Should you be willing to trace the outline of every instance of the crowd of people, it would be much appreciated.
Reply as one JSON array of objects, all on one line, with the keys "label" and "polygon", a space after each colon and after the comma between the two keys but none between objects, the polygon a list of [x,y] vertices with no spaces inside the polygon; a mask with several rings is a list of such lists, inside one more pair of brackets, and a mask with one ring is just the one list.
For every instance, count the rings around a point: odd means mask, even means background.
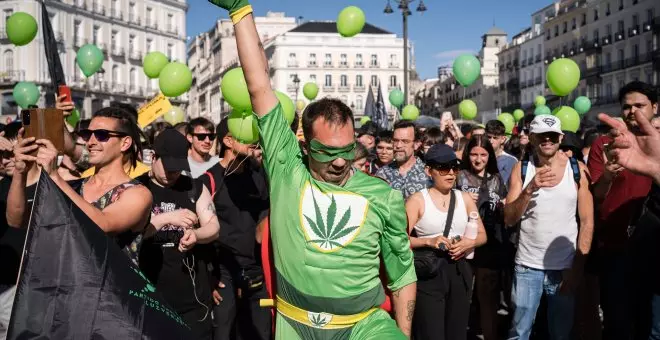
[{"label": "crowd of people", "polygon": [[[0,332],[8,323],[38,176],[47,175],[123,251],[189,326],[195,339],[374,339],[467,339],[469,333],[482,339],[660,339],[660,228],[660,127],[658,117],[658,89],[642,82],[631,82],[620,90],[621,120],[601,114],[602,125],[572,133],[561,129],[561,121],[552,115],[530,115],[521,120],[511,135],[498,120],[460,126],[447,116],[438,127],[421,128],[412,121],[397,121],[391,130],[382,130],[370,122],[355,130],[352,110],[339,100],[324,98],[310,104],[293,124],[288,125],[271,87],[264,52],[246,1],[212,0],[231,14],[235,27],[239,55],[259,124],[260,142],[247,145],[231,133],[226,117],[217,125],[202,117],[174,126],[159,121],[142,130],[137,126],[137,109],[124,104],[104,108],[65,132],[65,150],[57,150],[50,141],[25,137],[21,121],[6,124],[0,134],[0,209]],[[56,106],[67,115],[74,109],[70,98],[56,97]],[[274,299],[275,316],[260,303],[265,299]],[[262,254],[262,243],[273,244],[268,254]],[[267,290],[267,281],[274,280],[276,292]],[[304,138],[295,138],[300,125]]]}]

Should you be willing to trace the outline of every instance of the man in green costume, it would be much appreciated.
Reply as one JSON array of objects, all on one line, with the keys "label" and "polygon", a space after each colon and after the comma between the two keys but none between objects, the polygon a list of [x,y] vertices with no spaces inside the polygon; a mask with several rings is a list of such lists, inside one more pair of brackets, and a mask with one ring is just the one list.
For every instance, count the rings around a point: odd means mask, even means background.
[{"label": "man in green costume", "polygon": [[[352,111],[338,100],[323,99],[309,105],[303,114],[302,123],[309,156],[303,157],[298,142],[283,115],[281,106],[271,87],[267,60],[253,20],[252,9],[247,0],[208,0],[228,11],[234,23],[238,52],[254,111],[257,115],[265,168],[269,178],[271,203],[270,224],[277,284],[277,307],[276,339],[404,339],[409,337],[415,303],[416,277],[407,232],[407,220],[401,193],[392,189],[383,181],[355,170],[351,166],[356,145]],[[385,297],[379,274],[381,257],[387,274],[388,288],[392,290],[396,324],[387,313],[379,308]]]}]

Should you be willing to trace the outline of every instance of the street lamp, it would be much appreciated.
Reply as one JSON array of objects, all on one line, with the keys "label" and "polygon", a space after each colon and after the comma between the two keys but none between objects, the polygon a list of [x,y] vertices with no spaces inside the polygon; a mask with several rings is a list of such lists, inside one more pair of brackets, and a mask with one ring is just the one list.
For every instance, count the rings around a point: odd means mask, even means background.
[{"label": "street lamp", "polygon": [[[408,101],[408,66],[408,16],[412,15],[412,11],[409,9],[409,5],[416,1],[416,0],[388,0],[387,4],[384,10],[384,14],[391,14],[395,12],[392,7],[390,1],[393,1],[398,4],[398,9],[401,10],[403,19],[403,28],[404,50],[404,101],[403,105],[406,105]],[[416,9],[417,12],[425,12],[427,8],[422,0],[420,0],[418,5]]]},{"label": "street lamp", "polygon": [[296,89],[295,96],[295,103],[297,103],[298,99],[298,94],[300,86],[301,81],[300,80],[297,75],[298,74],[294,74],[293,80],[292,80],[294,85]]}]

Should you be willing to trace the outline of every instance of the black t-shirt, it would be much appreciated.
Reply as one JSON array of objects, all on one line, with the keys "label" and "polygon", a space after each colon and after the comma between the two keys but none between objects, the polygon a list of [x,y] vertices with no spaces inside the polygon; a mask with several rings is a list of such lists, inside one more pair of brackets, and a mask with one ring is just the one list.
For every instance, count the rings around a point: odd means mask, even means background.
[{"label": "black t-shirt", "polygon": [[[27,233],[27,225],[37,185],[35,184],[26,187],[25,197],[27,199],[25,219],[21,228],[17,228],[9,227],[6,217],[7,203],[12,178],[7,176],[0,180],[0,211],[1,215],[0,220],[0,286],[7,285],[15,285],[17,280]],[[74,189],[80,186],[81,180],[68,181],[68,184]]]},{"label": "black t-shirt", "polygon": [[[178,231],[183,231],[181,226],[166,225],[153,236],[143,241],[139,255],[139,266],[147,278],[156,285],[156,289],[175,310],[179,314],[183,315],[197,310],[206,310],[199,304],[198,300],[210,308],[211,304],[211,292],[207,270],[204,261],[205,245],[197,244],[191,251],[181,253],[178,249],[178,240],[172,236]],[[148,186],[153,196],[152,214],[156,215],[181,209],[187,209],[196,213],[196,203],[201,195],[201,186],[197,184],[187,176],[181,176],[174,186],[167,188],[149,181]],[[168,241],[172,242],[172,246],[161,246]],[[199,328],[200,325],[191,325],[192,328]],[[211,324],[204,323],[204,328]],[[192,275],[188,267],[193,269]]]},{"label": "black t-shirt", "polygon": [[[219,250],[219,261],[229,267],[237,269],[241,268],[246,269],[261,265],[260,248],[255,240],[256,226],[263,218],[267,217],[269,206],[269,200],[268,187],[265,174],[262,167],[253,160],[249,159],[244,161],[243,171],[237,171],[227,175],[226,169],[218,163],[207,171],[214,177],[215,189],[214,201],[221,227],[220,236],[216,244]],[[212,192],[212,186],[208,175],[202,175],[198,179]]]}]

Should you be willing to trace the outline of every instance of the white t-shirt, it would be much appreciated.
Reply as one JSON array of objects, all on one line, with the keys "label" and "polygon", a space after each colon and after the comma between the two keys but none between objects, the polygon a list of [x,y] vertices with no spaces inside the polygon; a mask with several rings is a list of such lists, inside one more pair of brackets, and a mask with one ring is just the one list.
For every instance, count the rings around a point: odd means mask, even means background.
[{"label": "white t-shirt", "polygon": [[188,157],[188,160],[191,172],[191,178],[197,178],[203,174],[209,169],[220,161],[220,158],[216,156],[212,156],[208,161],[200,163],[196,161],[190,157]]}]

